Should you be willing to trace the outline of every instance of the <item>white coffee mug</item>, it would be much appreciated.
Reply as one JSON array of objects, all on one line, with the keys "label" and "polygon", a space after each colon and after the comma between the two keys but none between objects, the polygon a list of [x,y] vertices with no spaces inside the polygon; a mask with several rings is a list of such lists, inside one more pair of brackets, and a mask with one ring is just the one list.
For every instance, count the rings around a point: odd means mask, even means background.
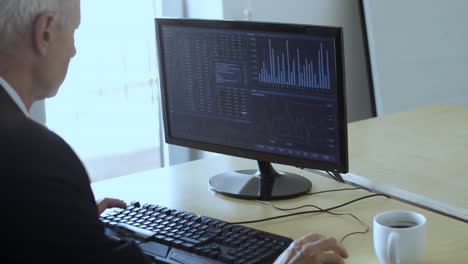
[{"label": "white coffee mug", "polygon": [[389,211],[378,214],[374,217],[373,226],[374,249],[381,263],[388,264],[414,264],[423,256],[426,238],[426,218],[419,213],[407,211]]}]

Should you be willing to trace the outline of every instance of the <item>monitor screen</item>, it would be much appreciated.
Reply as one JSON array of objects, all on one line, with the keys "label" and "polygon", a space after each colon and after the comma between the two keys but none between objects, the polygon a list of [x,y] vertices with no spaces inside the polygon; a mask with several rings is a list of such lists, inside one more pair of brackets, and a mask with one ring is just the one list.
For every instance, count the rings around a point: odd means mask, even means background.
[{"label": "monitor screen", "polygon": [[346,107],[345,103],[342,34],[341,28],[318,26],[249,22],[176,19],[156,19],[165,136],[168,143],[252,159],[268,163],[272,162],[306,168],[325,170],[337,173],[348,172]]}]

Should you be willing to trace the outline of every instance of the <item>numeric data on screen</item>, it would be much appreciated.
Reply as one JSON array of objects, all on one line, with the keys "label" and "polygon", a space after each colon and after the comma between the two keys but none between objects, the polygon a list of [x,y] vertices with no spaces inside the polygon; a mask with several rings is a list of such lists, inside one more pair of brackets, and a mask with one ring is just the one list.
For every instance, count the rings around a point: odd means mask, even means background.
[{"label": "numeric data on screen", "polygon": [[337,81],[336,64],[334,39],[330,37],[224,29],[215,29],[175,26],[163,26],[161,32],[165,87],[169,112],[169,125],[171,136],[178,138],[245,149],[303,158],[334,162],[338,160]]}]

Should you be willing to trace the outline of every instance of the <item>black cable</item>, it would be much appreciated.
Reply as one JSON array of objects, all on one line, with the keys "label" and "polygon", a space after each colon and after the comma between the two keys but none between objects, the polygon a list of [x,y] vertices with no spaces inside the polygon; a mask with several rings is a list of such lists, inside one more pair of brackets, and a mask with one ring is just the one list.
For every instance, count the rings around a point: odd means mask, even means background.
[{"label": "black cable", "polygon": [[326,193],[332,192],[345,191],[358,190],[360,189],[365,190],[371,192],[371,191],[365,188],[360,187],[357,187],[353,188],[348,188],[336,189],[323,191],[310,193],[304,194],[307,195],[312,195]]},{"label": "black cable", "polygon": [[[318,209],[318,211],[309,211],[293,214],[282,216],[280,217],[287,217],[299,214],[310,213],[323,212],[334,215],[347,215],[352,217],[358,221],[361,225],[365,227],[365,231],[358,231],[347,234],[341,238],[340,242],[342,243],[348,237],[355,234],[363,234],[367,233],[369,229],[369,225],[364,222],[354,215],[350,213],[337,213],[330,211],[344,206],[349,204],[360,200],[378,196],[384,196],[390,198],[388,195],[382,194],[374,194],[376,195],[371,195],[359,198],[338,206],[332,207],[327,209],[323,209],[317,206],[313,205],[306,205],[293,208],[281,208],[274,205],[266,201],[257,201],[263,203],[264,203],[278,210],[284,211],[288,211],[295,210],[307,207],[312,207]],[[370,190],[360,187],[355,188],[347,188],[330,190],[306,194],[308,195],[326,193],[331,192],[362,189],[370,192]],[[271,220],[270,218],[266,220]]]},{"label": "black cable", "polygon": [[365,229],[364,231],[360,231],[352,232],[347,234],[341,238],[340,242],[343,243],[344,240],[348,237],[355,234],[364,234],[368,232],[369,230],[369,225],[368,225],[353,214],[351,213],[342,213],[326,212],[326,213],[334,215],[348,215],[352,217],[358,221],[361,225],[365,227]]},{"label": "black cable", "polygon": [[236,222],[228,222],[231,224],[247,224],[261,222],[272,220],[289,217],[299,215],[315,213],[325,212],[340,208],[350,204],[361,200],[379,196],[383,196],[389,198],[391,198],[387,195],[383,194],[373,194],[375,195],[370,195],[362,197],[359,198],[343,204],[325,209],[319,210],[306,211],[300,212],[284,215],[272,217],[261,219],[248,221]]},{"label": "black cable", "polygon": [[[358,221],[361,225],[365,227],[365,231],[359,231],[350,233],[345,235],[340,241],[341,243],[348,237],[355,234],[364,234],[368,232],[369,228],[369,226],[364,222],[354,215],[350,213],[337,213],[331,212],[314,205],[305,205],[297,208],[307,207],[305,206],[317,208],[319,210],[326,213],[334,215],[348,215],[352,217]],[[290,208],[286,209],[278,207],[268,202],[264,201],[258,201],[258,202],[264,203],[274,208],[275,209],[283,211],[294,210],[294,208]]]},{"label": "black cable", "polygon": [[337,181],[342,182],[341,180],[336,177],[335,178],[335,174],[334,176],[330,171],[325,171],[328,175]]},{"label": "black cable", "polygon": [[385,196],[383,197],[391,198],[391,197],[385,194],[373,194],[375,195],[370,195],[362,197],[359,198],[343,204],[338,206],[332,207],[325,210],[328,211],[340,208],[355,202],[369,198],[380,196]]}]

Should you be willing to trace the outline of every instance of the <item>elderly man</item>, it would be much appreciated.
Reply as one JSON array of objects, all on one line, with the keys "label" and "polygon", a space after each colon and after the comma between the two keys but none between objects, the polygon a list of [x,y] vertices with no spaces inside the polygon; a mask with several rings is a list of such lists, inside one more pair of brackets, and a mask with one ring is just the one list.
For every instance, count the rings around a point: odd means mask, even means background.
[{"label": "elderly man", "polygon": [[80,23],[80,0],[0,0],[0,170],[2,178],[2,202],[5,206],[2,221],[7,241],[2,261],[20,263],[148,263],[140,250],[133,242],[112,240],[105,236],[103,227],[96,214],[110,206],[125,206],[125,203],[115,200],[105,200],[96,205],[85,169],[70,147],[59,137],[44,127],[28,118],[28,110],[35,101],[54,96],[65,77],[70,60],[75,55],[74,34]]},{"label": "elderly man", "polygon": [[[35,101],[54,96],[65,78],[70,60],[76,53],[74,42],[74,33],[80,24],[80,0],[0,0],[0,169],[2,180],[2,207],[3,244],[2,263],[150,263],[135,243],[111,238],[105,235],[104,228],[98,217],[101,212],[110,207],[126,207],[125,202],[114,199],[106,199],[96,204],[94,198],[87,173],[79,159],[69,146],[58,136],[43,126],[31,120],[28,116],[28,111]],[[348,257],[346,251],[336,239],[314,234],[296,240],[278,259],[276,263],[343,263],[343,258]]]}]

